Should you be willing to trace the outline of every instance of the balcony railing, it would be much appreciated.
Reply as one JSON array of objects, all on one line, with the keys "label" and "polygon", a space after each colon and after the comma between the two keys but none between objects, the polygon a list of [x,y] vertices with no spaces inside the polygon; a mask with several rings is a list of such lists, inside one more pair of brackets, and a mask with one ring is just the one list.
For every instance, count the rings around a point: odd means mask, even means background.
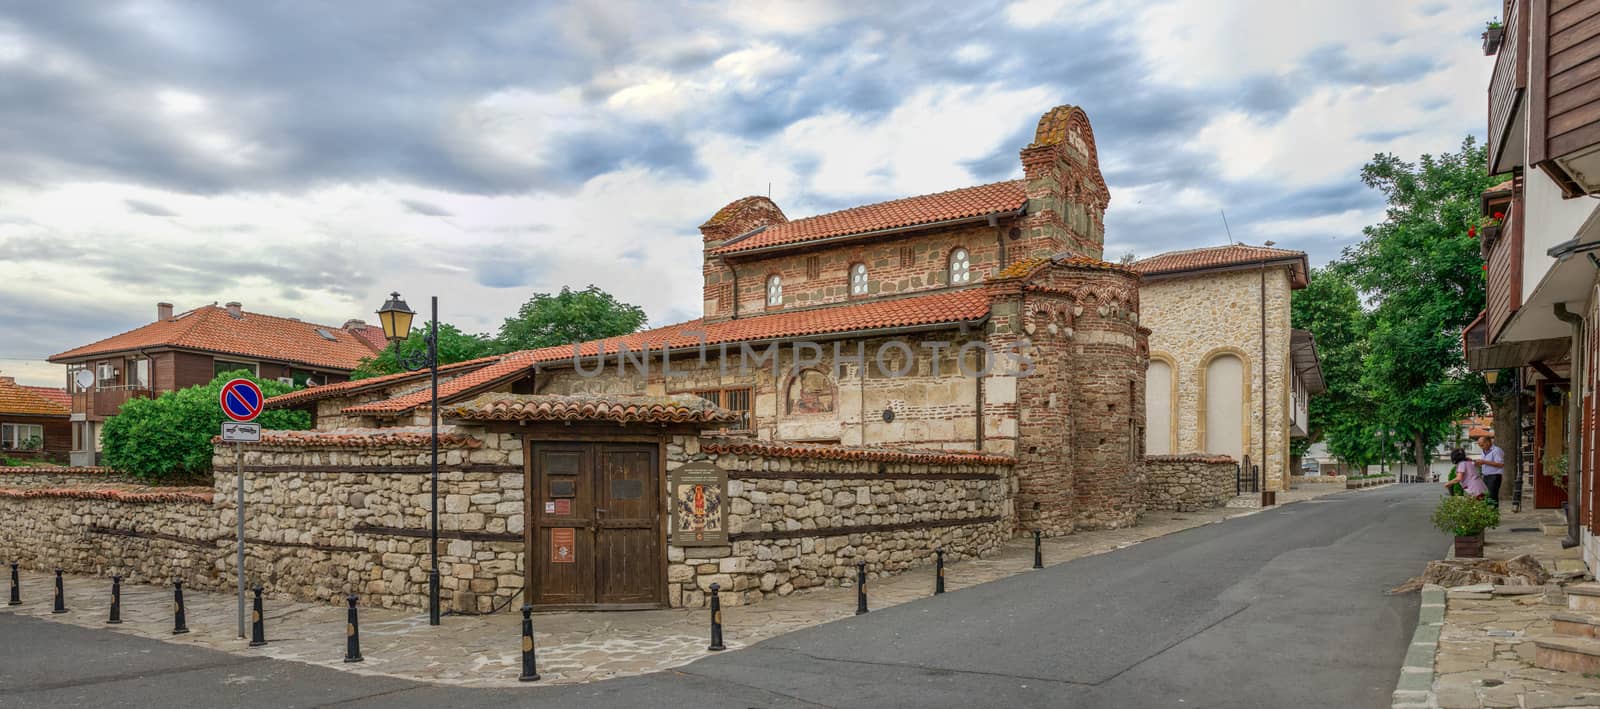
[{"label": "balcony railing", "polygon": [[87,398],[85,413],[94,418],[102,418],[116,415],[120,410],[121,406],[131,399],[142,398],[153,398],[153,393],[149,388],[142,386],[108,386],[98,388],[83,395]]},{"label": "balcony railing", "polygon": [[1502,172],[1520,162],[1521,155],[1502,155],[1507,146],[1507,131],[1522,100],[1527,81],[1521,55],[1525,47],[1521,25],[1525,0],[1513,0],[1504,24],[1504,39],[1499,48],[1488,92],[1488,152],[1492,172]]}]

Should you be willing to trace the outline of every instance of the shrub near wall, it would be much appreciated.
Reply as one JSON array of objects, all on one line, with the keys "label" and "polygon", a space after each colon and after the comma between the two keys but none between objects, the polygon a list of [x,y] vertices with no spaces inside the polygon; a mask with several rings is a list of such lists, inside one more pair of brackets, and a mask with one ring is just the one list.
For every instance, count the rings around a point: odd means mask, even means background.
[{"label": "shrub near wall", "polygon": [[1224,506],[1235,494],[1236,462],[1229,456],[1177,455],[1173,456],[1147,456],[1143,462],[1142,502],[1145,510],[1191,511]]}]

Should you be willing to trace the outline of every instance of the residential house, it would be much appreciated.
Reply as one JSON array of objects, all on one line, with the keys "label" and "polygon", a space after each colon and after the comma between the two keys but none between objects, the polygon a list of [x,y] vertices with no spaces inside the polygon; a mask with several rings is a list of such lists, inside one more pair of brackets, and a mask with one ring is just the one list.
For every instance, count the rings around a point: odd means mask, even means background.
[{"label": "residential house", "polygon": [[1288,490],[1289,476],[1298,473],[1298,462],[1291,459],[1290,440],[1308,436],[1308,398],[1325,390],[1312,333],[1290,327],[1290,305],[1293,292],[1308,285],[1308,259],[1304,252],[1273,248],[1236,244],[1163,253],[1131,264],[1143,277],[1140,287],[1141,323],[1150,330],[1150,363],[1146,381],[1147,451],[1151,454],[1221,454],[1242,462],[1246,473],[1239,487],[1246,490]]},{"label": "residential house", "polygon": [[[1490,387],[1516,395],[1517,440],[1500,442],[1534,484],[1535,502],[1540,507],[1560,506],[1566,492],[1577,491],[1567,544],[1584,544],[1584,556],[1593,568],[1600,560],[1593,457],[1596,440],[1596,325],[1600,320],[1600,283],[1596,279],[1600,237],[1600,123],[1600,59],[1600,1],[1552,2],[1545,0],[1507,0],[1501,3],[1504,35],[1486,34],[1485,49],[1496,57],[1488,91],[1489,173],[1512,176],[1482,195],[1485,226],[1478,230],[1487,276],[1487,308],[1463,335],[1469,367],[1498,375]],[[1572,472],[1567,489],[1560,489],[1546,473],[1564,462]]]},{"label": "residential house", "polygon": [[[1102,260],[1103,214],[1109,200],[1087,118],[1080,109],[1063,105],[1041,117],[1033,143],[1020,150],[1024,178],[877,203],[791,221],[767,196],[736,199],[702,224],[703,315],[695,320],[599,341],[520,352],[453,365],[440,371],[440,410],[453,433],[530,453],[517,469],[528,482],[528,598],[537,605],[601,605],[637,601],[692,605],[712,579],[681,563],[686,542],[662,526],[666,505],[626,503],[643,532],[625,546],[580,541],[574,561],[565,542],[575,530],[602,530],[618,509],[606,495],[651,500],[666,481],[666,450],[698,451],[696,443],[676,443],[671,429],[723,420],[722,415],[667,417],[684,395],[701,397],[732,419],[717,431],[720,446],[830,460],[881,461],[879,473],[906,475],[887,465],[917,450],[940,460],[1004,461],[1015,469],[1015,499],[984,497],[1007,510],[998,518],[960,521],[977,534],[984,523],[1053,533],[1134,524],[1138,516],[1148,330],[1139,326],[1138,273]],[[267,405],[315,411],[319,430],[341,436],[427,423],[431,393],[424,375],[402,374],[310,389],[274,398]],[[829,536],[879,534],[880,517],[813,517],[809,506],[795,520],[767,520],[740,533],[750,544],[717,553],[751,554],[752,545],[808,536],[825,552]],[[892,525],[895,534],[919,534],[956,527],[921,517]],[[625,568],[627,579],[595,578],[593,569]],[[854,488],[839,500],[869,502],[867,487]],[[926,555],[931,546],[919,545],[896,558]],[[726,560],[725,569],[758,562],[753,558]],[[629,591],[610,596],[609,584]]]},{"label": "residential house", "polygon": [[214,304],[175,314],[171,303],[158,303],[156,320],[136,329],[54,355],[49,361],[67,366],[67,383],[71,398],[71,461],[77,465],[94,465],[100,448],[100,432],[105,420],[116,415],[126,401],[206,383],[222,372],[243,369],[256,376],[298,385],[313,386],[345,381],[362,360],[374,356],[386,345],[380,329],[352,319],[339,328],[245,311],[237,301],[219,307]]},{"label": "residential house", "polygon": [[16,460],[43,460],[53,462],[65,462],[70,445],[69,412],[70,404],[66,390],[17,384],[13,377],[0,376],[0,458]]}]

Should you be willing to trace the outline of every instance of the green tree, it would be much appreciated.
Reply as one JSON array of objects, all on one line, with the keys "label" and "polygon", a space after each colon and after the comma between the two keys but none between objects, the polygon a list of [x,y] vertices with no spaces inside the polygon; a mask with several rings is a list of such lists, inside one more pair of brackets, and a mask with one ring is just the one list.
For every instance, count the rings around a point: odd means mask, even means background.
[{"label": "green tree", "polygon": [[1380,442],[1375,421],[1376,405],[1362,378],[1371,322],[1353,280],[1353,270],[1348,263],[1336,262],[1325,268],[1313,270],[1306,288],[1295,294],[1291,306],[1291,320],[1293,327],[1310,331],[1314,335],[1327,392],[1311,398],[1309,405],[1309,435],[1303,443],[1324,442],[1332,454],[1348,464],[1363,466],[1378,462]]},{"label": "green tree", "polygon": [[1485,306],[1485,287],[1478,241],[1467,229],[1480,220],[1480,194],[1499,179],[1486,173],[1486,149],[1469,136],[1455,153],[1422,156],[1416,164],[1406,162],[1391,154],[1378,154],[1361,170],[1362,182],[1386,195],[1387,205],[1385,220],[1364,229],[1365,240],[1345,253],[1356,284],[1372,307],[1372,322],[1362,381],[1378,401],[1377,416],[1407,437],[1419,467],[1425,468],[1430,447],[1440,441],[1451,422],[1481,407],[1485,390],[1482,377],[1466,370],[1459,334]]},{"label": "green tree", "polygon": [[593,284],[577,292],[565,286],[559,294],[538,293],[522,305],[514,317],[506,319],[500,330],[498,340],[501,347],[506,351],[533,349],[624,335],[638,330],[647,322],[643,308],[622,302]]},{"label": "green tree", "polygon": [[[455,326],[447,323],[439,323],[438,350],[440,364],[448,364],[487,356],[501,351],[496,340],[485,334],[465,333]],[[353,380],[397,373],[402,371],[392,344],[374,357],[364,359],[350,375]],[[426,336],[429,330],[428,323],[422,323],[419,327],[414,327],[409,335],[400,345],[401,352],[408,356],[420,359],[426,351]]]},{"label": "green tree", "polygon": [[[208,384],[167,392],[154,399],[133,399],[124,404],[119,413],[105,422],[102,437],[104,461],[111,468],[153,482],[182,482],[209,476],[212,469],[213,437],[219,435],[221,425],[226,419],[218,403],[222,385],[235,378],[251,379],[270,397],[293,391],[298,387],[255,377],[243,369],[219,375]],[[304,430],[311,426],[308,412],[292,410],[266,410],[256,419],[267,430]]]}]

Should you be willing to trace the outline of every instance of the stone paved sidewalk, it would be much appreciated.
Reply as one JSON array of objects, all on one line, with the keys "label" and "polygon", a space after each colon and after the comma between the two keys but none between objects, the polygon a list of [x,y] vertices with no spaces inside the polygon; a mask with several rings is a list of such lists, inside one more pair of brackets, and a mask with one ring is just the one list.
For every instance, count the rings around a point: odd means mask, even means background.
[{"label": "stone paved sidewalk", "polygon": [[[1487,707],[1600,707],[1600,678],[1542,669],[1534,665],[1535,647],[1532,638],[1553,635],[1550,613],[1567,610],[1566,597],[1560,586],[1552,583],[1533,592],[1506,593],[1459,589],[1447,593],[1446,610],[1434,664],[1434,706],[1449,709]],[[1563,528],[1560,512],[1551,510],[1525,510],[1520,513],[1504,513],[1499,527],[1486,533],[1485,557],[1504,560],[1523,554],[1532,554],[1550,571],[1583,571],[1580,548],[1560,549],[1560,536],[1544,534],[1543,527]]]},{"label": "stone paved sidewalk", "polygon": [[[439,627],[428,627],[425,613],[377,608],[360,609],[360,632],[364,663],[343,663],[345,610],[340,606],[265,600],[267,647],[249,648],[236,634],[235,601],[233,595],[185,591],[188,634],[172,635],[172,588],[125,583],[123,590],[123,625],[107,626],[110,579],[67,576],[67,614],[52,614],[53,576],[35,572],[22,576],[23,606],[0,606],[0,610],[230,652],[303,662],[340,670],[460,686],[509,686],[518,685],[520,616],[511,609],[489,616],[446,616]],[[539,613],[534,618],[541,684],[577,683],[649,673],[683,665],[707,655],[709,613],[702,608],[604,613]],[[726,646],[735,649],[786,633],[851,616],[856,608],[854,587],[810,590],[748,606],[724,608]],[[1260,511],[1222,508],[1190,513],[1149,512],[1136,528],[1087,532],[1044,541],[1043,552],[1047,566],[1118,549],[1152,538]],[[948,592],[1031,570],[1032,539],[1019,538],[991,557],[947,565]],[[876,610],[928,596],[934,584],[931,565],[892,577],[868,580],[870,606]],[[1309,485],[1279,495],[1280,506],[1342,491],[1343,486]]]}]

